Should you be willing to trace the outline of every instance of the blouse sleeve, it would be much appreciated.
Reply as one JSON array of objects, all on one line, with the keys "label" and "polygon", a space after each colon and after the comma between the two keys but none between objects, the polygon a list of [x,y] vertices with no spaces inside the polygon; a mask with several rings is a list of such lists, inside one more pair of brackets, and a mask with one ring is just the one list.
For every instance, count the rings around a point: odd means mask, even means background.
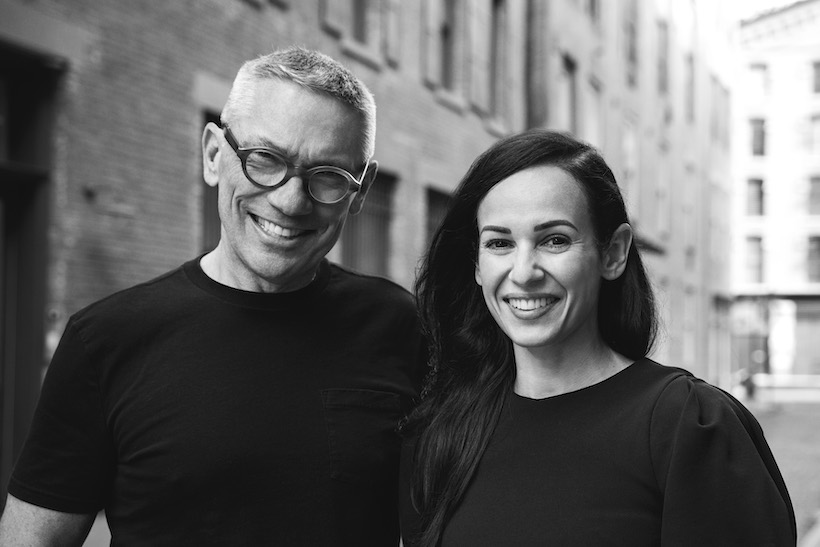
[{"label": "blouse sleeve", "polygon": [[650,439],[654,469],[663,498],[662,543],[664,547],[674,546],[709,545],[787,546],[796,544],[796,525],[794,511],[783,479],[758,422],[744,406],[726,392],[690,376],[681,376],[672,381],[659,397],[652,415]]}]

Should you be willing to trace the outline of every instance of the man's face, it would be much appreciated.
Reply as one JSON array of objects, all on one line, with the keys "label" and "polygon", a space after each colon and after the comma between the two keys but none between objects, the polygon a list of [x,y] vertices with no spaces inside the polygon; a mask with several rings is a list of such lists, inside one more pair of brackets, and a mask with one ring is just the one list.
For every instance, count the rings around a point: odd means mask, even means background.
[{"label": "man's face", "polygon": [[[315,202],[307,193],[301,177],[295,176],[275,189],[263,189],[250,182],[243,172],[241,162],[217,126],[209,125],[203,138],[206,183],[218,186],[218,205],[222,228],[220,243],[212,255],[213,275],[217,281],[236,288],[259,292],[279,292],[296,290],[310,283],[320,262],[336,242],[349,212],[356,213],[360,209],[373,173],[368,173],[362,190],[332,205]],[[341,167],[359,178],[364,167],[360,145],[363,126],[360,116],[348,106],[330,97],[307,90],[291,82],[271,78],[256,82],[251,105],[230,122],[231,130],[241,148],[260,146],[274,149],[297,165],[307,168],[322,165]]]}]

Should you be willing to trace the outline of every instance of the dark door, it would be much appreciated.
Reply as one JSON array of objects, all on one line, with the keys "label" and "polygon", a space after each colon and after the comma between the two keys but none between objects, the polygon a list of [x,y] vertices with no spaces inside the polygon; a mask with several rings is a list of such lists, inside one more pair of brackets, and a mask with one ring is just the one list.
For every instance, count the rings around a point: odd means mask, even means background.
[{"label": "dark door", "polygon": [[41,379],[46,365],[44,350],[44,324],[47,252],[48,195],[51,164],[52,130],[54,100],[62,64],[57,60],[39,56],[0,42],[0,405],[2,432],[0,439],[0,494],[5,501],[5,488],[15,459],[25,439],[39,392]]}]

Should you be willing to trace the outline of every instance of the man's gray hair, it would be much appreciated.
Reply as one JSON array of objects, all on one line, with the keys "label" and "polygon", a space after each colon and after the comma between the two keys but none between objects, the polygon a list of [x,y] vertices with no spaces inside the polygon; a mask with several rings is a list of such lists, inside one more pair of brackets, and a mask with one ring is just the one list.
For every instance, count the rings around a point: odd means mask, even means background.
[{"label": "man's gray hair", "polygon": [[361,115],[364,128],[361,145],[363,161],[372,157],[375,146],[376,108],[373,96],[366,86],[347,69],[338,62],[325,54],[295,46],[276,51],[245,62],[237,74],[220,118],[223,124],[229,124],[236,119],[242,111],[248,112],[252,102],[255,82],[266,79],[275,78],[293,82],[311,90],[328,95],[351,107]]}]

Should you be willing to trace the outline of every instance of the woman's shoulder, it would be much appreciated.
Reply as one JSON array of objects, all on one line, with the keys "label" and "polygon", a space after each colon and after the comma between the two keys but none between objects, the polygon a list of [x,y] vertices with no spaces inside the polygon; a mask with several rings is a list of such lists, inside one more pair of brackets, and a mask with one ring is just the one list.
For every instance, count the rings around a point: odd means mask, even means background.
[{"label": "woman's shoulder", "polygon": [[651,419],[651,437],[654,446],[670,449],[682,442],[690,444],[696,439],[704,443],[725,442],[731,444],[739,443],[760,446],[763,442],[763,432],[755,417],[742,403],[729,393],[683,369],[664,366],[653,362],[656,369],[655,373],[664,378],[654,402]]},{"label": "woman's shoulder", "polygon": [[745,423],[750,419],[755,419],[744,405],[728,392],[696,376],[687,370],[677,367],[662,365],[654,361],[647,359],[649,369],[656,379],[658,391],[654,415],[661,416],[669,414],[676,416],[686,411],[703,419],[707,418],[715,419],[732,417]]}]

